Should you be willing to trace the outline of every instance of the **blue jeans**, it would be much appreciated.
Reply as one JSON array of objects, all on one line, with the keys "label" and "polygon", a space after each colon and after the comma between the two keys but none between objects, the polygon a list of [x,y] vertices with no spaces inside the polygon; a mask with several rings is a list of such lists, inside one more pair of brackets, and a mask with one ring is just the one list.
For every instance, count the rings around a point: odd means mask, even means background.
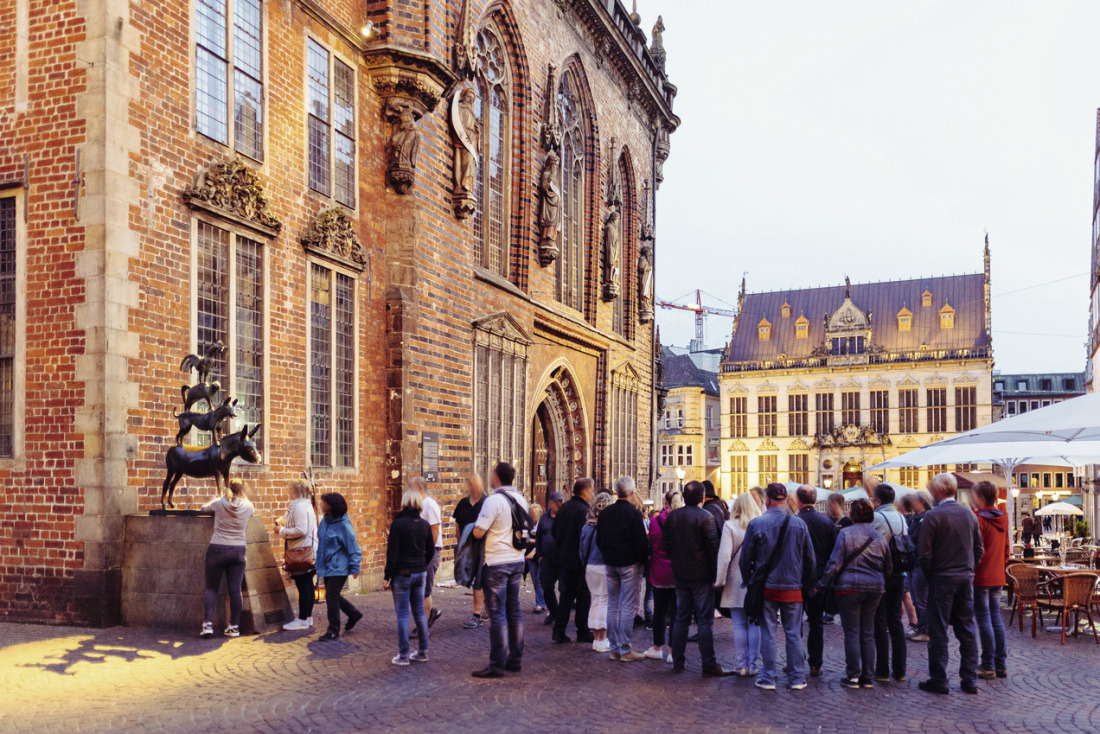
[{"label": "blue jeans", "polygon": [[426,581],[426,571],[406,576],[396,575],[391,581],[395,609],[397,616],[399,651],[401,658],[408,658],[410,649],[409,636],[410,602],[412,616],[415,620],[418,628],[418,650],[425,653],[428,649],[429,639],[429,630],[424,608],[424,596]]},{"label": "blue jeans", "polygon": [[774,684],[777,678],[777,656],[776,641],[777,615],[781,617],[785,640],[786,661],[788,670],[788,680],[791,685],[805,682],[807,673],[806,663],[802,650],[801,630],[803,610],[803,603],[765,601],[760,643],[763,664],[759,678],[762,682]]},{"label": "blue jeans", "polygon": [[948,624],[951,625],[960,644],[960,677],[963,682],[976,683],[979,656],[976,625],[974,615],[974,601],[972,579],[937,579],[933,578],[929,584],[928,612],[929,628],[929,666],[930,678],[934,684],[947,685],[948,640],[947,635]]},{"label": "blue jeans", "polygon": [[210,544],[206,552],[205,563],[204,620],[213,623],[217,595],[223,575],[226,577],[228,594],[230,602],[230,615],[228,625],[239,626],[242,607],[241,589],[246,567],[245,555],[247,547],[216,544]]},{"label": "blue jeans", "polygon": [[980,658],[980,668],[988,670],[1005,668],[1007,655],[1005,629],[1003,617],[1000,611],[1001,587],[974,587],[974,611],[980,636],[981,649]]},{"label": "blue jeans", "polygon": [[540,565],[533,558],[525,560],[528,571],[535,593],[535,606],[541,608],[545,607],[545,600],[544,593],[540,579]]},{"label": "blue jeans", "polygon": [[638,585],[641,578],[636,565],[622,567],[606,566],[608,593],[607,627],[611,653],[625,654],[631,652],[631,638],[638,596]]},{"label": "blue jeans", "polygon": [[684,667],[688,630],[694,612],[697,623],[697,639],[699,646],[704,670],[714,668],[717,664],[713,643],[713,630],[714,596],[712,586],[708,583],[683,584],[676,582],[676,616],[672,631],[672,651],[674,666]]},{"label": "blue jeans", "polygon": [[482,587],[490,617],[490,667],[502,671],[507,663],[517,667],[521,664],[524,640],[523,616],[520,607],[520,587],[523,573],[524,561],[483,567]]},{"label": "blue jeans", "polygon": [[928,634],[928,616],[927,612],[928,594],[928,583],[921,569],[916,566],[909,574],[909,589],[916,610],[918,622],[916,628],[919,634]]},{"label": "blue jeans", "polygon": [[880,605],[882,594],[878,592],[857,592],[838,595],[836,599],[843,627],[846,671],[846,678],[869,681],[873,678],[876,659],[876,645],[875,634],[876,612]]},{"label": "blue jeans", "polygon": [[733,628],[734,650],[734,667],[739,669],[760,670],[760,626],[749,623],[744,607],[732,607],[730,611]]}]

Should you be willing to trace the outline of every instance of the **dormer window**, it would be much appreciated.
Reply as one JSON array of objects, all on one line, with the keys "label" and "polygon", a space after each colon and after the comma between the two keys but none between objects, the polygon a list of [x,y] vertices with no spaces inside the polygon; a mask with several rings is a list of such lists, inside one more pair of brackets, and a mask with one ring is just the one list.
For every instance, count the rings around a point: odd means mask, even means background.
[{"label": "dormer window", "polygon": [[801,315],[795,323],[796,329],[796,339],[804,339],[808,338],[808,330],[809,322],[804,315]]},{"label": "dormer window", "polygon": [[922,295],[922,307],[928,307],[932,305],[932,295],[930,291],[926,289]]},{"label": "dormer window", "polygon": [[954,322],[955,310],[947,302],[940,311],[940,329],[954,329]]},{"label": "dormer window", "polygon": [[766,341],[770,340],[771,330],[771,324],[764,316],[758,324],[758,339],[761,341]]},{"label": "dormer window", "polygon": [[903,308],[898,312],[897,316],[898,328],[899,332],[907,332],[911,331],[912,319],[912,312],[907,307],[903,305]]},{"label": "dormer window", "polygon": [[789,303],[785,302],[782,307],[782,318],[789,318],[791,314],[791,307]]}]

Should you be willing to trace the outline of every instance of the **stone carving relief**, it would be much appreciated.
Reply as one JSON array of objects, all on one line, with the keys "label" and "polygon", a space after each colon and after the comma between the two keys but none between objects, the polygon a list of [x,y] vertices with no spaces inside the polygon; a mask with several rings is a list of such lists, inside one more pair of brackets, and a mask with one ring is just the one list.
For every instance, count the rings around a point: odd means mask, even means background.
[{"label": "stone carving relief", "polygon": [[662,125],[658,125],[656,133],[655,148],[656,161],[655,174],[655,184],[659,189],[659,185],[663,180],[663,165],[669,156],[670,152],[669,131]]},{"label": "stone carving relief", "polygon": [[539,185],[539,261],[543,268],[553,263],[559,255],[558,237],[560,228],[561,211],[560,170],[560,158],[556,150],[550,150],[543,168]]},{"label": "stone carving relief", "polygon": [[609,163],[608,172],[606,198],[606,204],[610,207],[616,208],[621,210],[623,203],[623,184],[620,170],[616,158],[617,142],[615,137],[612,137],[608,158]]},{"label": "stone carving relief", "polygon": [[478,72],[478,56],[472,17],[472,0],[464,0],[461,11],[454,52],[455,56],[455,70],[461,76],[465,75],[472,76]]},{"label": "stone carving relief", "polygon": [[651,243],[643,242],[639,248],[638,267],[639,289],[639,322],[648,323],[653,320],[654,301],[653,296],[653,249]]},{"label": "stone carving relief", "polygon": [[301,239],[301,243],[306,250],[322,257],[329,258],[360,271],[362,271],[368,259],[355,230],[353,221],[344,209],[337,207],[319,213]]},{"label": "stone carving relief", "polygon": [[230,218],[274,236],[280,231],[282,224],[268,209],[268,202],[259,176],[238,157],[216,163],[197,175],[191,187],[184,190],[183,196],[192,206],[205,209]]},{"label": "stone carving relief", "polygon": [[468,86],[462,86],[456,91],[452,99],[451,113],[454,153],[454,184],[452,202],[455,215],[459,219],[464,219],[474,212],[477,204],[475,196],[475,185],[479,161],[480,124],[473,107],[476,97],[474,89]]},{"label": "stone carving relief", "polygon": [[398,194],[407,194],[415,182],[416,163],[419,146],[419,132],[417,125],[422,113],[418,113],[412,104],[399,101],[390,101],[385,108],[385,117],[391,125],[391,133],[388,149],[388,163],[387,174],[388,182]]},{"label": "stone carving relief", "polygon": [[650,202],[649,179],[644,179],[643,184],[642,213],[639,239],[644,242],[651,242],[655,239],[654,234],[654,227],[650,217]]},{"label": "stone carving relief", "polygon": [[556,102],[557,81],[556,76],[556,68],[555,64],[549,64],[547,81],[545,86],[546,94],[543,119],[540,130],[540,142],[545,151],[555,151],[560,150],[563,133],[563,124],[559,107]]},{"label": "stone carving relief", "polygon": [[605,220],[603,259],[604,265],[603,300],[612,301],[619,295],[620,287],[619,280],[620,276],[621,232],[620,214],[618,210],[613,208]]}]

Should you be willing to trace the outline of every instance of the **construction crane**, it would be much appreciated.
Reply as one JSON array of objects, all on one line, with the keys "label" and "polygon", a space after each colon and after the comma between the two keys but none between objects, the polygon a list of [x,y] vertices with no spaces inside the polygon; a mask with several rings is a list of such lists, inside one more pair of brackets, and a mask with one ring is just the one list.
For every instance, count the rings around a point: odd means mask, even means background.
[{"label": "construction crane", "polygon": [[738,314],[735,310],[715,308],[704,306],[702,302],[702,291],[698,289],[695,292],[695,303],[684,305],[662,300],[656,300],[657,305],[662,308],[690,311],[695,312],[695,341],[701,348],[704,338],[705,320],[708,315],[714,315],[733,318]]}]

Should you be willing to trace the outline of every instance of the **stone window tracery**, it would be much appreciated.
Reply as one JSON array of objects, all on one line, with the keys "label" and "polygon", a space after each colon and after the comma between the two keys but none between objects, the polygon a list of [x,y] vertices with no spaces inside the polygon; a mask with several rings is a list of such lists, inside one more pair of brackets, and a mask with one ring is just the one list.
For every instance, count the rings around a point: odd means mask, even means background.
[{"label": "stone window tracery", "polygon": [[490,469],[502,460],[512,463],[517,472],[517,487],[523,476],[524,434],[526,423],[526,382],[528,341],[507,317],[500,316],[478,325],[475,329],[474,378],[474,471],[488,483]]},{"label": "stone window tracery", "polygon": [[639,380],[637,374],[627,366],[613,373],[612,380],[610,415],[611,425],[610,436],[611,442],[610,481],[625,476],[638,479],[638,426]]},{"label": "stone window tracery", "polygon": [[587,133],[584,109],[573,73],[562,74],[558,92],[558,103],[562,122],[561,169],[562,214],[560,236],[560,253],[557,269],[557,297],[560,302],[579,311],[583,311],[586,262],[584,245],[586,218],[585,198]]},{"label": "stone window tracery", "polygon": [[480,125],[478,158],[479,162],[474,194],[477,203],[471,218],[475,241],[475,257],[480,266],[502,277],[509,276],[509,227],[510,217],[509,172],[511,168],[511,74],[505,49],[495,29],[485,27],[476,34],[478,73],[473,86],[476,95],[474,109]]}]

